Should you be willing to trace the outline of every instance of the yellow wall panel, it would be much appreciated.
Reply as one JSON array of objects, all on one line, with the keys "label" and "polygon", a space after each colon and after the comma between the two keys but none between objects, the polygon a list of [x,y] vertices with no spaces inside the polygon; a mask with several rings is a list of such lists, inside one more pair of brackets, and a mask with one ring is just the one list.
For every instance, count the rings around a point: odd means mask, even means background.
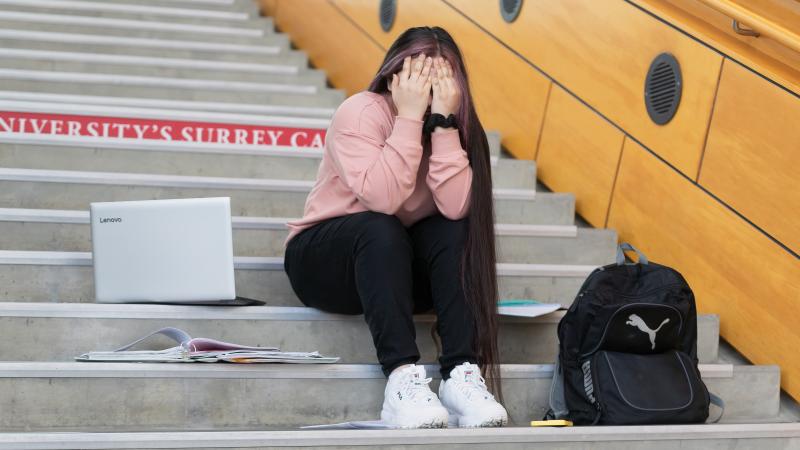
[{"label": "yellow wall panel", "polygon": [[281,0],[259,0],[259,4],[261,15],[266,16],[273,16],[273,17],[277,15],[277,7]]},{"label": "yellow wall panel", "polygon": [[378,1],[364,0],[334,0],[334,4],[378,42],[388,48],[398,35],[411,26],[439,26],[450,32],[464,57],[475,107],[485,129],[497,130],[501,133],[503,146],[518,158],[533,159],[535,152],[544,112],[550,81],[442,1],[422,0],[403,0],[398,2],[397,13],[393,26],[387,34],[380,28],[378,20]]},{"label": "yellow wall panel", "polygon": [[[709,49],[624,1],[570,0],[524,2],[519,17],[509,25],[500,16],[497,1],[451,0],[452,4],[580,97],[690,177],[696,178],[722,59],[721,55]],[[649,119],[643,99],[644,84],[647,70],[654,57],[663,52],[670,52],[679,60],[684,81],[682,98],[676,116],[665,126],[658,126]]]},{"label": "yellow wall panel", "polygon": [[587,107],[561,88],[554,85],[551,92],[537,156],[537,175],[551,190],[576,193],[576,211],[593,225],[599,227],[604,227],[618,163],[624,137],[623,133]]},{"label": "yellow wall panel", "polygon": [[328,78],[334,86],[345,90],[348,96],[365,89],[382,62],[385,52],[327,1],[313,1],[313,13],[309,13],[312,2],[292,0],[270,0],[264,2],[263,6],[273,13],[275,22],[280,30],[290,35],[293,43],[305,51],[314,65],[327,73]]},{"label": "yellow wall panel", "polygon": [[705,187],[785,245],[800,253],[800,125],[800,98],[774,85],[736,63],[726,59],[724,66],[699,181]]},{"label": "yellow wall panel", "polygon": [[633,141],[626,140],[607,225],[618,230],[621,240],[631,242],[650,256],[656,262],[672,266],[684,275],[695,293],[700,311],[718,313],[721,318],[721,334],[755,364],[780,364],[782,371],[782,387],[796,398],[800,397],[800,326],[800,261]]},{"label": "yellow wall panel", "polygon": [[[384,32],[379,21],[379,9],[380,1],[370,0],[329,0],[341,10],[352,20],[357,23],[362,30],[387,50],[395,39],[405,28],[398,24],[397,15],[391,27],[388,32]],[[408,0],[399,0],[397,8],[398,14],[406,11]],[[430,3],[437,2],[441,0],[434,0]]]}]

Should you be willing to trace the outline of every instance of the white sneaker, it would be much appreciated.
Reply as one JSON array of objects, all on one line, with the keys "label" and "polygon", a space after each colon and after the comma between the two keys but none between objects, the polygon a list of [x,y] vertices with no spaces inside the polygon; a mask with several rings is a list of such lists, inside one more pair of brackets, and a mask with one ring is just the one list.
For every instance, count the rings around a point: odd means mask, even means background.
[{"label": "white sneaker", "polygon": [[480,370],[477,365],[466,362],[451,370],[449,379],[442,382],[439,387],[439,396],[442,403],[449,413],[449,426],[468,427],[497,427],[506,425],[508,421],[508,415],[506,409],[496,401],[494,397],[487,389],[484,378],[480,374]]},{"label": "white sneaker", "polygon": [[428,385],[432,378],[426,378],[424,366],[413,365],[395,370],[389,375],[384,394],[384,400],[381,415],[381,420],[402,428],[443,428],[447,426],[448,420],[447,410],[443,407],[438,398]]}]

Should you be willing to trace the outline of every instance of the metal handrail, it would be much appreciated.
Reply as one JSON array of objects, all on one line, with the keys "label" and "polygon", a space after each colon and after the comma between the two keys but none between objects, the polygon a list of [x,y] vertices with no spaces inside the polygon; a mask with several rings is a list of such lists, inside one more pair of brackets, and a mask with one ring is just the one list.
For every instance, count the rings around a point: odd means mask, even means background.
[{"label": "metal handrail", "polygon": [[[737,0],[697,0],[711,8],[732,18],[734,31],[741,35],[756,37],[763,36],[778,42],[796,52],[800,52],[800,30],[785,25],[769,18],[752,8],[753,3]],[[742,23],[747,24],[748,28],[742,28]]]}]

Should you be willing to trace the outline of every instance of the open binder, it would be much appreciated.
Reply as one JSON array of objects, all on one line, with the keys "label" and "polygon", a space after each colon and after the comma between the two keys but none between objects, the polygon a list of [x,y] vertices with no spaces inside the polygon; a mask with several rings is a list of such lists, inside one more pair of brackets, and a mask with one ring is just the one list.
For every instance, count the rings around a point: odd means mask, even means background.
[{"label": "open binder", "polygon": [[[316,352],[283,352],[274,347],[261,347],[247,346],[204,338],[193,338],[185,331],[172,327],[166,327],[149,334],[131,343],[112,351],[90,351],[74,358],[79,361],[126,362],[221,362],[244,363],[336,363],[340,358],[323,356]],[[161,350],[128,350],[154,335],[163,335],[175,341],[179,345]]]}]

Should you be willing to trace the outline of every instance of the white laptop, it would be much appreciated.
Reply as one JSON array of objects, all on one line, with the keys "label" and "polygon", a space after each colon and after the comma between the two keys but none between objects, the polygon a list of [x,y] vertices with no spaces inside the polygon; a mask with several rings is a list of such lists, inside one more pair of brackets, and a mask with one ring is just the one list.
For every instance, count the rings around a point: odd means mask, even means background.
[{"label": "white laptop", "polygon": [[230,203],[230,197],[202,198],[107,202],[90,203],[93,263],[96,301],[102,303],[163,303],[240,305],[265,303],[260,301],[236,297],[235,290]]}]

